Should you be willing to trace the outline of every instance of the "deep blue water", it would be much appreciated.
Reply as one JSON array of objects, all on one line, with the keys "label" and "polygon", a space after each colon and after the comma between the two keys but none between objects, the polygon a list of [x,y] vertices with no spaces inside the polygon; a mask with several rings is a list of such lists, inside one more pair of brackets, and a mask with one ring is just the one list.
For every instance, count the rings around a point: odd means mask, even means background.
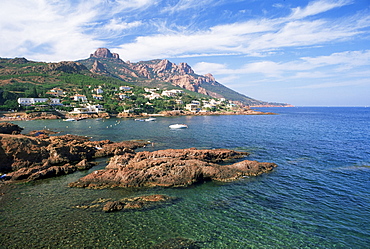
[{"label": "deep blue water", "polygon": [[[202,248],[369,248],[370,242],[370,135],[370,108],[337,108],[301,107],[296,108],[269,108],[260,110],[273,111],[279,115],[243,116],[198,116],[159,118],[154,122],[136,122],[131,119],[113,119],[101,121],[87,120],[76,122],[65,122],[56,120],[14,122],[26,128],[24,132],[46,127],[60,132],[88,136],[95,140],[109,139],[115,141],[143,139],[153,142],[154,146],[145,149],[152,150],[170,148],[226,148],[250,152],[249,160],[274,162],[279,165],[273,172],[257,177],[244,178],[231,183],[210,182],[184,189],[122,189],[92,190],[68,188],[67,184],[106,164],[104,159],[98,167],[90,170],[56,178],[38,181],[31,184],[19,184],[0,199],[0,247],[9,248],[115,248],[148,248],[169,238],[184,237],[199,241]],[[179,197],[181,201],[154,210],[110,213],[74,209],[70,206],[103,197],[116,199],[152,193],[159,193]],[[170,130],[167,126],[174,123],[186,123],[190,128],[181,130]]]}]

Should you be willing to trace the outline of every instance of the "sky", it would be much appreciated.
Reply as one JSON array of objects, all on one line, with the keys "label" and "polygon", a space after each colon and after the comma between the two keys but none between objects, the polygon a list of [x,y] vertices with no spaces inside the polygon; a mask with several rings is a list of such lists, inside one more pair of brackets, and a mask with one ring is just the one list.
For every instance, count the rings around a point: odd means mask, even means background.
[{"label": "sky", "polygon": [[99,47],[105,47],[118,54],[122,60],[134,62],[156,59],[167,59],[174,63],[187,62],[197,74],[212,73],[218,82],[236,91],[256,99],[271,102],[287,103],[297,106],[370,106],[370,0],[172,0],[0,0],[0,57],[5,58],[23,57],[35,61],[53,62],[85,59]]}]

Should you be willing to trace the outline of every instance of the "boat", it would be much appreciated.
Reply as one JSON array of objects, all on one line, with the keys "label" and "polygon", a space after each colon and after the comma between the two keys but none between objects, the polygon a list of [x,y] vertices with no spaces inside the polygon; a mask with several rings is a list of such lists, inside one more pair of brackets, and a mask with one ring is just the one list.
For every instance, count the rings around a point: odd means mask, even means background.
[{"label": "boat", "polygon": [[145,120],[141,119],[135,119],[133,120],[143,122]]},{"label": "boat", "polygon": [[155,121],[157,119],[155,118],[148,118],[144,120],[148,122],[149,121]]},{"label": "boat", "polygon": [[70,121],[68,122],[73,121],[77,121],[77,120],[73,118],[69,118],[64,120],[65,121]]},{"label": "boat", "polygon": [[185,124],[173,124],[168,127],[171,129],[182,129],[187,128],[189,127]]}]

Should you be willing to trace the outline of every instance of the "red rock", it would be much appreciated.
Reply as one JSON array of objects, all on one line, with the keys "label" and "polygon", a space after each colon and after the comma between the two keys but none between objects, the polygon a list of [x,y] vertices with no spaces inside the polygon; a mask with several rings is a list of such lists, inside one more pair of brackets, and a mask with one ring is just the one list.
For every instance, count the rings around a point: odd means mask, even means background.
[{"label": "red rock", "polygon": [[271,171],[277,165],[273,163],[263,163],[247,160],[229,165],[221,165],[213,163],[241,157],[245,154],[231,150],[202,150],[190,149],[178,150],[170,149],[151,152],[138,152],[135,157],[130,159],[125,156],[114,156],[105,170],[99,170],[80,179],[76,182],[70,184],[71,187],[103,188],[112,187],[152,187],[156,186],[171,187],[187,186],[199,182],[203,182],[208,180],[223,181],[227,181],[234,180],[243,176],[254,176]]},{"label": "red rock", "polygon": [[7,173],[7,179],[14,180],[26,180],[28,181],[71,173],[77,170],[84,170],[92,167],[94,165],[88,161],[94,158],[120,154],[130,155],[135,152],[131,149],[144,146],[147,142],[135,141],[131,141],[116,143],[107,140],[91,142],[87,137],[71,135],[55,136],[48,137],[47,135],[41,136],[10,135],[2,134],[0,138],[0,171],[2,173]]}]

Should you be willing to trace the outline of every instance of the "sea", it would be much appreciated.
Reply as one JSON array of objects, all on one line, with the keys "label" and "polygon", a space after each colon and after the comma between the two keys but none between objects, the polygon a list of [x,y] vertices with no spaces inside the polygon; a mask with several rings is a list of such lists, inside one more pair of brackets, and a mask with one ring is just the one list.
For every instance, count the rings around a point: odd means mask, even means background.
[{"label": "sea", "polygon": [[[149,248],[174,238],[182,238],[195,241],[198,248],[370,248],[370,108],[362,107],[291,107],[287,108],[261,108],[257,110],[273,112],[277,115],[236,115],[157,117],[154,122],[139,122],[132,119],[86,120],[75,122],[66,122],[59,120],[14,121],[24,128],[24,133],[34,130],[49,129],[65,134],[73,134],[87,136],[94,140],[109,139],[116,142],[126,140],[144,140],[152,142],[147,147],[139,150],[180,149],[193,147],[201,149],[226,148],[251,153],[246,159],[264,162],[275,162],[278,166],[271,172],[255,177],[247,177],[231,182],[206,182],[185,188],[151,188],[131,189],[119,188],[98,190],[68,187],[69,183],[107,165],[107,158],[96,160],[99,164],[92,169],[58,177],[13,185],[0,198],[0,248]],[[108,213],[92,209],[75,209],[76,205],[92,202],[100,198],[110,198],[115,200],[151,194],[163,194],[178,198],[176,202],[150,209]],[[177,123],[188,124],[188,129],[171,130],[168,126]]]}]

